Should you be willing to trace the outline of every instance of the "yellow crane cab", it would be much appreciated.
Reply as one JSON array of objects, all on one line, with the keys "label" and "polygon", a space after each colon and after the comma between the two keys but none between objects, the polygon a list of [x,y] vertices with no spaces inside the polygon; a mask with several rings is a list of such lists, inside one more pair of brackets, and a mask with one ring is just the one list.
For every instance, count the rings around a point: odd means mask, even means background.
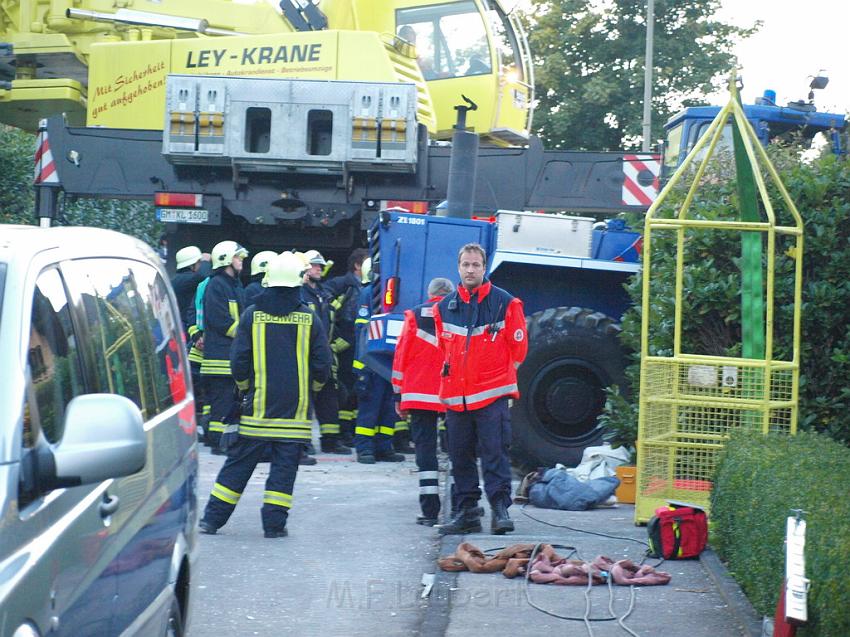
[{"label": "yellow crane cab", "polygon": [[[454,106],[462,102],[461,94],[477,103],[478,110],[468,113],[467,124],[483,136],[483,142],[498,145],[520,145],[526,143],[531,125],[533,94],[533,71],[526,37],[513,9],[517,3],[504,0],[458,0],[450,2],[435,2],[431,0],[388,0],[378,3],[373,0],[327,0],[319,5],[327,15],[332,28],[367,30],[394,34],[414,46],[421,71],[428,84],[437,119],[437,138],[449,139],[455,119]],[[376,10],[375,4],[382,4],[386,10]]]}]

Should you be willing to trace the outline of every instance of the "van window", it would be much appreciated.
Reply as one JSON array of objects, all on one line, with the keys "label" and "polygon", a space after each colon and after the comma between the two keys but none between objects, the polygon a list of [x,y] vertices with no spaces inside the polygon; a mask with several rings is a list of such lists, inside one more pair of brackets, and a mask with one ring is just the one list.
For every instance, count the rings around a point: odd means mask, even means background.
[{"label": "van window", "polygon": [[[28,351],[28,364],[34,399],[26,408],[32,411],[45,437],[49,442],[54,443],[61,439],[64,426],[65,407],[72,398],[85,392],[76,339],[72,327],[67,297],[59,271],[53,267],[39,275],[34,292]],[[33,443],[32,437],[24,443]]]},{"label": "van window", "polygon": [[88,358],[92,362],[95,391],[125,395],[138,405],[145,419],[153,417],[185,396],[185,376],[178,350],[182,345],[175,317],[171,309],[166,285],[152,266],[139,262],[117,259],[99,258],[77,260],[62,267],[75,274],[68,277],[69,285],[80,297],[88,335],[86,343]]},{"label": "van window", "polygon": [[147,363],[146,371],[150,379],[149,386],[151,390],[150,401],[154,408],[154,413],[159,413],[183,399],[186,394],[185,372],[179,353],[180,349],[185,349],[177,318],[172,310],[166,284],[154,268],[140,263],[135,263],[131,266],[140,291],[141,310],[148,327],[148,340],[140,344]]}]

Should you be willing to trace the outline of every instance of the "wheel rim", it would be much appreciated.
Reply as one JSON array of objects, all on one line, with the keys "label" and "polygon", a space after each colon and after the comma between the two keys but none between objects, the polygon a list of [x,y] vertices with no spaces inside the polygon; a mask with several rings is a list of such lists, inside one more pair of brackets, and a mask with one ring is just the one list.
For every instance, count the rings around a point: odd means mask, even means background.
[{"label": "wheel rim", "polygon": [[564,444],[582,443],[593,437],[598,416],[605,402],[604,388],[609,384],[601,370],[581,359],[559,359],[548,363],[536,373],[529,387],[529,407],[535,427],[553,442]]}]

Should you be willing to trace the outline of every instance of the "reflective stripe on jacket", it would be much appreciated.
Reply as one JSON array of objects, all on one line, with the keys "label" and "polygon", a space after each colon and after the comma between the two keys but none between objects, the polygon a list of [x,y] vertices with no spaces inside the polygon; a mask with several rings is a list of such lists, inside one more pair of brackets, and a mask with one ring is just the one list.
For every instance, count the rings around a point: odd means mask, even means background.
[{"label": "reflective stripe on jacket", "polygon": [[448,409],[455,411],[481,408],[504,396],[519,398],[516,370],[525,357],[527,350],[527,334],[522,302],[486,280],[481,286],[470,292],[461,284],[455,292],[447,296],[435,306],[434,317],[436,333],[445,361],[441,374],[440,397]]},{"label": "reflective stripe on jacket", "polygon": [[242,316],[230,357],[230,361],[237,386],[247,392],[247,402],[250,406],[250,413],[243,413],[240,419],[239,434],[245,436],[274,440],[310,440],[312,419],[309,412],[311,390],[324,384],[330,376],[332,359],[323,324],[314,313],[301,302],[298,289],[269,288],[261,294],[256,305],[249,307]]},{"label": "reflective stripe on jacket", "polygon": [[406,311],[404,325],[397,343],[393,360],[392,381],[394,391],[400,395],[400,408],[404,410],[411,409],[445,412],[446,409],[439,396],[441,370],[443,366],[443,355],[438,346],[434,323],[434,305],[440,301],[443,297],[433,297],[425,303]]},{"label": "reflective stripe on jacket", "polygon": [[201,365],[201,374],[230,376],[230,348],[237,331],[244,302],[244,291],[240,282],[222,269],[210,278],[203,295],[204,321],[204,359]]}]

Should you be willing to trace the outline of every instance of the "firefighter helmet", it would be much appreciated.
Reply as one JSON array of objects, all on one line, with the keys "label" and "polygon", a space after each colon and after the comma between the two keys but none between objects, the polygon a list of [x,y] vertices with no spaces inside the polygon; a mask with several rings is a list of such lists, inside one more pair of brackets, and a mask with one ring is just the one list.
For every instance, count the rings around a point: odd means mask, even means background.
[{"label": "firefighter helmet", "polygon": [[273,251],[261,251],[252,257],[251,264],[251,276],[253,276],[267,272],[269,263],[271,258],[277,255],[277,253]]},{"label": "firefighter helmet", "polygon": [[371,263],[371,258],[367,258],[362,262],[361,269],[361,283],[366,284],[370,283],[372,270]]},{"label": "firefighter helmet", "polygon": [[214,270],[231,265],[234,258],[238,256],[244,258],[248,256],[248,251],[235,241],[228,240],[217,243],[213,248],[211,253],[212,267]]},{"label": "firefighter helmet", "polygon": [[327,262],[318,250],[312,249],[313,250],[308,250],[305,254],[306,259],[310,265],[320,265],[324,267],[327,263]]},{"label": "firefighter helmet", "polygon": [[297,287],[301,285],[304,271],[304,265],[303,261],[297,254],[290,252],[284,252],[270,259],[264,282],[267,287]]},{"label": "firefighter helmet", "polygon": [[202,254],[201,250],[196,246],[187,246],[177,251],[175,256],[176,264],[176,269],[180,270],[184,268],[190,267],[201,260]]}]

